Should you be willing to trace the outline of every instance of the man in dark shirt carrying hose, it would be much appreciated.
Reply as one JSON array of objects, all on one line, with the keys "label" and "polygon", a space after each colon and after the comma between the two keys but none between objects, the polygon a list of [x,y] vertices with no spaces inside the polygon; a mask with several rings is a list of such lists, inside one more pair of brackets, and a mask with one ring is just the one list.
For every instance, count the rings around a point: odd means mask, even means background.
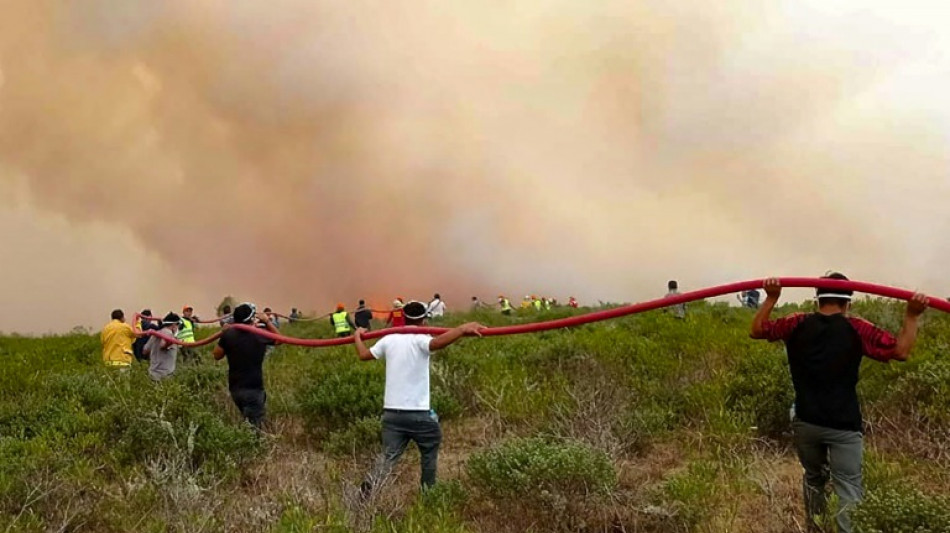
[{"label": "man in dark shirt carrying hose", "polygon": [[[266,411],[266,394],[264,390],[263,371],[262,366],[267,347],[277,343],[253,332],[227,326],[213,352],[214,360],[220,360],[227,357],[229,372],[228,378],[231,397],[244,418],[257,429],[261,430]],[[253,325],[255,317],[263,324],[265,329],[275,334],[279,333],[265,313],[257,313],[254,304],[245,303],[236,307],[233,313],[234,324]]]},{"label": "man in dark shirt carrying hose", "polygon": [[373,316],[372,311],[366,307],[365,300],[359,300],[358,308],[354,314],[355,326],[358,328],[363,328],[368,331],[371,330],[371,323]]},{"label": "man in dark shirt carrying hose", "polygon": [[[840,533],[852,532],[850,512],[862,498],[863,423],[856,391],[859,369],[863,356],[882,362],[907,360],[917,335],[919,317],[927,307],[927,297],[918,293],[908,302],[902,328],[897,337],[865,320],[848,315],[853,291],[817,289],[818,309],[815,313],[797,313],[772,321],[769,317],[781,294],[779,279],[771,278],[763,283],[767,298],[752,321],[751,338],[785,342],[795,394],[793,426],[795,448],[804,471],[803,490],[809,531],[819,531],[814,517],[824,514],[826,506],[825,486],[830,476],[841,504],[836,519]],[[842,273],[829,273],[824,278],[848,280]]]}]

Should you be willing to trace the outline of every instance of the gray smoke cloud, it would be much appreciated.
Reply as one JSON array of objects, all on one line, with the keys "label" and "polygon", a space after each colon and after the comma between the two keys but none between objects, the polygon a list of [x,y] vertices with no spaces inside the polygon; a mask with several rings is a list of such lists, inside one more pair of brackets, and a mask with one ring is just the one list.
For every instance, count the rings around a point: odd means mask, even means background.
[{"label": "gray smoke cloud", "polygon": [[[121,228],[133,246],[155,256],[166,274],[128,282],[157,284],[143,298],[182,280],[206,301],[227,293],[250,294],[278,305],[319,307],[363,297],[382,303],[397,295],[424,297],[440,290],[452,304],[479,295],[539,293],[618,301],[652,298],[671,277],[690,287],[770,274],[816,274],[835,267],[863,279],[943,290],[946,285],[938,267],[950,260],[950,248],[934,235],[946,227],[948,127],[946,12],[911,2],[898,8],[854,2],[753,7],[737,1],[715,3],[536,0],[514,4],[418,2],[145,2],[5,0],[0,25],[0,178],[26,189],[17,205],[65,218],[69,226]],[[103,315],[111,298],[82,292],[91,272],[62,267],[86,313]]]}]

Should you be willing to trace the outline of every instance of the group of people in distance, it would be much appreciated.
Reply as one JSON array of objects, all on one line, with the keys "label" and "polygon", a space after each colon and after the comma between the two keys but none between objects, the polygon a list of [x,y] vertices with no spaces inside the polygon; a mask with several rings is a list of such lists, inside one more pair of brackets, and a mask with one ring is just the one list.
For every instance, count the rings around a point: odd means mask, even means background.
[{"label": "group of people in distance", "polygon": [[[782,286],[777,278],[764,281],[765,301],[758,307],[751,324],[750,338],[785,342],[795,397],[792,419],[795,449],[804,471],[803,492],[807,518],[812,528],[817,527],[816,517],[826,512],[826,483],[832,480],[840,505],[835,519],[841,532],[851,532],[850,510],[862,499],[863,422],[856,391],[859,368],[864,356],[882,362],[907,360],[917,337],[918,319],[928,306],[927,296],[917,293],[907,304],[901,329],[896,336],[865,320],[849,315],[853,291],[816,289],[817,311],[771,319],[771,314],[781,296]],[[410,442],[415,442],[421,454],[421,486],[428,487],[435,483],[442,433],[439,419],[430,402],[430,365],[432,354],[467,336],[481,336],[482,325],[473,321],[451,329],[439,336],[409,332],[389,334],[370,347],[363,341],[366,321],[359,320],[353,331],[355,351],[360,361],[384,360],[386,365],[384,397],[382,408],[382,453],[361,486],[361,493],[368,497],[398,461]],[[275,343],[247,328],[227,328],[213,350],[215,360],[226,359],[229,365],[228,382],[232,399],[244,418],[255,427],[260,429],[266,413],[262,366],[266,350]],[[125,323],[121,311],[114,311],[113,321],[102,330],[105,363],[117,366],[132,354],[131,345],[137,334]],[[149,375],[175,371],[162,351],[174,350],[174,343],[155,335],[144,346],[154,362]],[[238,305],[232,313],[232,324],[255,325],[278,332],[267,312],[258,313],[252,303]],[[397,306],[404,327],[423,326],[432,313],[431,304],[413,301]],[[171,313],[162,319],[160,332],[170,338],[175,336],[181,318]],[[848,281],[846,276],[835,272],[826,274],[825,279]],[[678,294],[678,283],[670,281],[667,296]]]},{"label": "group of people in distance", "polygon": [[[374,311],[367,307],[365,300],[360,299],[356,310],[351,317],[342,302],[337,304],[334,312],[329,314],[329,323],[337,337],[349,337],[355,329],[360,328],[371,330]],[[405,304],[404,298],[398,296],[392,303],[392,308],[388,312],[384,327],[398,328],[406,325],[404,308]],[[426,317],[431,318],[442,318],[448,309],[437,292],[428,304],[423,304],[426,308]]]}]

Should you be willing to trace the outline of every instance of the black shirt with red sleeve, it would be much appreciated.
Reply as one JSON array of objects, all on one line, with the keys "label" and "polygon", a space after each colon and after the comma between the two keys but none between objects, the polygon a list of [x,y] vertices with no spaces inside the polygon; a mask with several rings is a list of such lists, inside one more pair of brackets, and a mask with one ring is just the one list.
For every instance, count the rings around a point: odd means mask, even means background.
[{"label": "black shirt with red sleeve", "polygon": [[859,369],[863,355],[885,363],[894,357],[897,341],[893,335],[865,320],[840,314],[825,315],[820,313],[802,314],[798,313],[763,324],[766,339],[773,341],[785,341],[796,398],[796,417],[804,422],[834,429],[862,432],[863,423],[856,391]]}]

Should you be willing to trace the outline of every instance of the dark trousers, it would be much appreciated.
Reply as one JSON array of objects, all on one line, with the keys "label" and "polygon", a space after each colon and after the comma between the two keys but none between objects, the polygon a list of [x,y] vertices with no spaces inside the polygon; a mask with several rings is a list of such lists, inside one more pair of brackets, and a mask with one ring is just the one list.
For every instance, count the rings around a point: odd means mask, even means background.
[{"label": "dark trousers", "polygon": [[144,354],[144,347],[147,342],[148,337],[144,337],[136,340],[133,344],[133,353],[136,360],[141,361],[148,361],[149,357]]},{"label": "dark trousers", "polygon": [[179,350],[179,355],[182,362],[189,362],[200,363],[200,358],[197,349],[188,347],[181,347]]},{"label": "dark trousers", "polygon": [[436,481],[438,453],[442,438],[442,432],[437,416],[426,411],[399,411],[385,410],[382,419],[382,434],[383,452],[378,458],[373,470],[364,483],[362,489],[364,494],[382,482],[390,473],[407,447],[410,441],[415,442],[420,452],[421,460],[421,483],[424,488],[434,485]]},{"label": "dark trousers", "polygon": [[825,487],[830,478],[840,503],[836,518],[839,533],[849,533],[853,530],[849,513],[863,498],[862,475],[863,437],[860,432],[833,429],[806,423],[797,419],[793,421],[794,441],[801,464],[804,468],[803,489],[808,524],[811,528],[815,529],[814,517],[823,515],[826,510],[826,496]]},{"label": "dark trousers", "polygon": [[257,429],[261,429],[266,413],[266,394],[264,390],[250,389],[234,389],[230,391],[232,399],[244,418]]}]

